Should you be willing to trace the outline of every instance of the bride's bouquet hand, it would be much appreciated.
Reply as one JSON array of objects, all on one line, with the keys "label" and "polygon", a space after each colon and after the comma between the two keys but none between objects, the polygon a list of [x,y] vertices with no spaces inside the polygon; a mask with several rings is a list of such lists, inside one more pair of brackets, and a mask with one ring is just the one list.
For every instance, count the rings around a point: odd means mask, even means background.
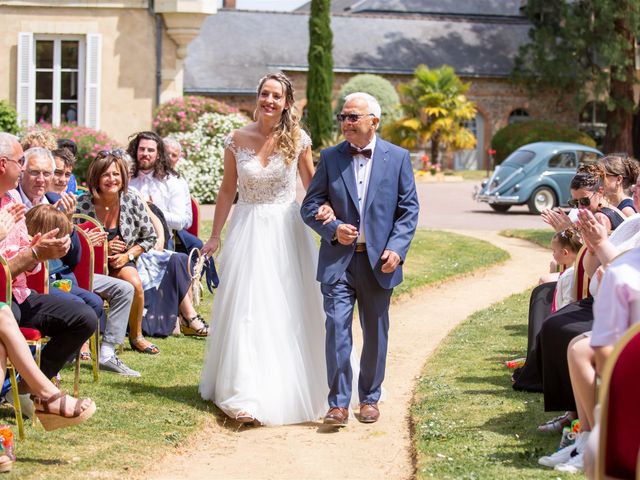
[{"label": "bride's bouquet hand", "polygon": [[211,237],[203,246],[201,250],[201,253],[209,257],[212,257],[214,253],[218,250],[220,242],[220,241],[219,237]]}]

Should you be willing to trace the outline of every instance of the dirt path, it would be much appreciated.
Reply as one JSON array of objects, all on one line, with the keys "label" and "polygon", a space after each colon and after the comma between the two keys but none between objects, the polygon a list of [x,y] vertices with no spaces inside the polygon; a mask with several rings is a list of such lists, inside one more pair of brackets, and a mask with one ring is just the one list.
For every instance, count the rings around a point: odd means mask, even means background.
[{"label": "dirt path", "polygon": [[408,412],[416,381],[427,358],[451,329],[474,312],[487,307],[511,294],[520,292],[533,285],[548,263],[549,253],[525,241],[500,237],[495,232],[471,231],[456,232],[486,240],[508,251],[512,258],[502,265],[435,287],[427,287],[405,301],[392,306],[390,340],[385,386],[387,398],[381,405],[381,419],[377,424],[366,425],[353,420],[341,431],[327,433],[317,424],[298,425],[273,428],[243,428],[238,430],[213,419],[184,449],[169,453],[144,474],[146,478],[163,479],[325,479],[335,478],[358,479],[410,479],[413,475],[408,418]]}]

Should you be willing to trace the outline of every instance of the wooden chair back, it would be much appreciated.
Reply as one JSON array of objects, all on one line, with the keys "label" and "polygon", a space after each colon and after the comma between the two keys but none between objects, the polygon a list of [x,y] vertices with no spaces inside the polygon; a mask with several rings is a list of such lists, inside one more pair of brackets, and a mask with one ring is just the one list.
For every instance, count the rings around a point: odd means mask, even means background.
[{"label": "wooden chair back", "polygon": [[191,198],[192,222],[191,226],[185,230],[189,231],[188,232],[197,237],[199,236],[199,232],[200,208],[199,204],[192,196]]},{"label": "wooden chair back", "polygon": [[49,294],[49,272],[48,263],[49,262],[45,261],[40,263],[40,268],[38,272],[31,274],[26,276],[27,287],[32,290],[40,294]]},{"label": "wooden chair back", "polygon": [[[108,249],[107,240],[105,239],[103,246],[93,246],[92,250],[94,259],[93,266],[93,273],[96,274],[108,275]],[[103,225],[96,219],[84,214],[74,214],[73,217],[77,227],[85,232],[97,227],[104,231]]]},{"label": "wooden chair back", "polygon": [[573,280],[574,297],[577,300],[581,300],[589,296],[589,288],[590,278],[586,272],[583,263],[583,259],[587,252],[586,246],[583,246],[578,253],[574,265],[574,282]]},{"label": "wooden chair back", "polygon": [[89,291],[93,290],[94,263],[95,261],[93,247],[91,242],[86,232],[82,228],[76,227],[76,231],[79,238],[82,250],[82,254],[79,262],[76,266],[73,272],[76,278],[79,287]]},{"label": "wooden chair back", "polygon": [[640,322],[630,328],[616,345],[604,368],[599,396],[599,402],[601,406],[601,417],[598,455],[596,465],[596,478],[601,479],[607,478],[630,479],[637,478],[638,453],[640,449],[640,415],[638,415],[638,406],[640,402],[640,383],[638,379],[638,367],[640,363]]}]

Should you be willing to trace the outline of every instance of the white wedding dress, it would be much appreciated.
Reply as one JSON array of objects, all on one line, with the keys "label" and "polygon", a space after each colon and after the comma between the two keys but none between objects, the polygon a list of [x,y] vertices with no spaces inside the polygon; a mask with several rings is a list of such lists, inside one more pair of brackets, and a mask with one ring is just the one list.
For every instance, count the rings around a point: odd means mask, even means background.
[{"label": "white wedding dress", "polygon": [[[214,301],[211,332],[208,341],[199,390],[203,399],[211,400],[228,415],[233,418],[241,411],[250,413],[263,424],[270,426],[315,421],[326,413],[328,392],[324,347],[325,331],[322,295],[315,277],[318,253],[312,237],[300,217],[299,206],[295,200],[297,177],[297,159],[288,165],[279,153],[273,154],[264,168],[254,151],[236,147],[230,135],[224,145],[234,153],[237,167],[239,199],[232,215],[221,253],[217,259],[220,282]],[[300,151],[311,144],[309,137],[302,132]]]}]

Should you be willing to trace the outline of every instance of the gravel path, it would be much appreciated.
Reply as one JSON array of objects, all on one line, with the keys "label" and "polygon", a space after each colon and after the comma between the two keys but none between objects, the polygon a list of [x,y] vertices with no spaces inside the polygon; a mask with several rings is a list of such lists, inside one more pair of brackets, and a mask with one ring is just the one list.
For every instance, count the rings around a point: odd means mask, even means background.
[{"label": "gravel path", "polygon": [[501,237],[494,231],[454,231],[485,240],[511,253],[511,259],[501,265],[437,286],[424,288],[402,302],[392,305],[390,339],[385,387],[387,399],[380,405],[381,418],[377,424],[364,425],[352,419],[347,427],[339,431],[325,431],[320,423],[270,428],[237,428],[236,423],[213,417],[209,423],[180,449],[168,452],[143,474],[148,479],[323,479],[337,478],[374,480],[407,479],[414,477],[408,415],[416,381],[426,360],[449,331],[470,315],[514,293],[519,293],[534,285],[550,260],[548,251],[521,240]]}]

